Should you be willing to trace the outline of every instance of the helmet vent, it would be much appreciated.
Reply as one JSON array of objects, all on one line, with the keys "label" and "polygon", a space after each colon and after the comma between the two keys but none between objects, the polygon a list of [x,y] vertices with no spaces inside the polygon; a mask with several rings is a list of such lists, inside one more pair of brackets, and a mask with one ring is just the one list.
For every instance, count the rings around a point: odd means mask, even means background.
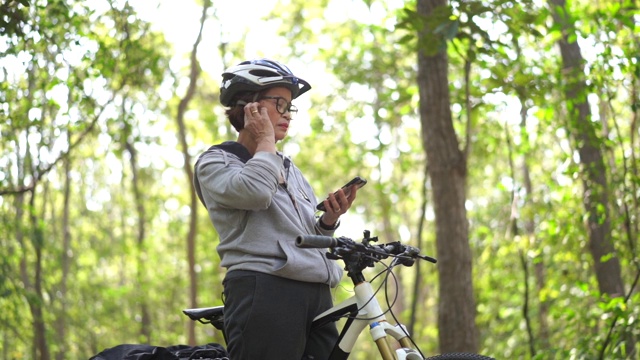
[{"label": "helmet vent", "polygon": [[257,76],[260,77],[267,77],[280,76],[280,75],[271,71],[259,69],[254,69],[249,71],[251,75]]}]

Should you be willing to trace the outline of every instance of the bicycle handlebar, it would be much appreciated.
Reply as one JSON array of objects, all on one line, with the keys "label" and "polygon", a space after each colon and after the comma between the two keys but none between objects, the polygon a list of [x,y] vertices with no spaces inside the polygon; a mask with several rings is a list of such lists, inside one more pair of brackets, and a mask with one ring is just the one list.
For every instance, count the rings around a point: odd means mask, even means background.
[{"label": "bicycle handlebar", "polygon": [[[372,245],[368,243],[371,241],[376,241],[378,238],[369,238],[367,235],[360,243],[345,237],[334,237],[319,235],[299,235],[296,239],[296,246],[302,248],[328,248],[334,250],[338,249],[342,252],[361,253],[373,254],[384,257],[393,256],[408,258],[407,260],[418,258],[434,263],[438,261],[434,258],[420,254],[420,249],[397,242],[380,245]],[[411,266],[412,262],[408,261],[406,265]]]},{"label": "bicycle handlebar", "polygon": [[302,248],[331,248],[335,247],[338,243],[337,239],[329,236],[317,235],[299,235],[296,239],[296,246]]}]

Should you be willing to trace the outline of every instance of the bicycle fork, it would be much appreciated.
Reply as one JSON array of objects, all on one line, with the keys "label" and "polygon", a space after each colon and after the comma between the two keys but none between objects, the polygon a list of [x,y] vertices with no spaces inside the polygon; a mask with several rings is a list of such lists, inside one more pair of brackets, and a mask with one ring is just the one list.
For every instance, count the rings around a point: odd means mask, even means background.
[{"label": "bicycle fork", "polygon": [[[384,360],[422,360],[423,358],[417,351],[411,348],[411,344],[408,338],[406,330],[403,325],[392,325],[387,322],[375,322],[370,325],[370,332],[372,337],[376,344],[381,355]],[[387,335],[390,335],[400,343],[401,348],[396,350],[394,355],[387,339]]]},{"label": "bicycle fork", "polygon": [[[409,341],[407,329],[404,325],[400,324],[393,325],[388,322],[376,298],[371,285],[369,282],[362,282],[355,287],[356,296],[360,310],[358,314],[359,319],[365,318],[369,321],[370,333],[372,338],[376,344],[383,360],[422,360],[423,358],[419,352],[412,348],[411,342]],[[387,335],[392,336],[400,344],[401,348],[396,350],[394,355],[387,339]]]}]

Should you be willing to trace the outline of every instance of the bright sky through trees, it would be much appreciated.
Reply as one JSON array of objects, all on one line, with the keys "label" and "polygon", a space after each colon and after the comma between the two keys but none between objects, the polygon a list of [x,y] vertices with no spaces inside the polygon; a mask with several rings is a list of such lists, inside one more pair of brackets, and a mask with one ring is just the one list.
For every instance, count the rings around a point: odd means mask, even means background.
[{"label": "bright sky through trees", "polygon": [[[221,41],[233,43],[244,43],[245,58],[270,57],[279,60],[290,53],[286,40],[278,36],[278,29],[281,25],[281,19],[272,19],[268,17],[275,6],[287,6],[276,0],[224,0],[214,2],[215,15],[209,18],[204,29],[203,40],[198,50],[200,65],[214,79],[224,70],[221,65],[221,56],[218,52],[218,45]],[[171,65],[173,72],[179,72],[189,66],[187,53],[190,52],[199,30],[202,7],[194,1],[150,0],[130,0],[142,18],[153,23],[156,29],[163,32],[170,43],[174,46],[175,56]],[[391,30],[396,25],[392,22],[384,23],[389,13],[376,2],[372,8],[367,8],[363,3],[348,1],[331,1],[326,10],[324,20],[331,22],[344,22],[351,19],[362,23],[383,24]],[[311,83],[316,94],[333,93],[332,87],[338,82],[327,72],[324,64],[307,62],[302,59],[291,59],[286,62],[294,72]],[[502,119],[506,123],[518,124],[520,120],[520,105],[517,99],[501,93],[486,94],[483,101],[503,105],[495,116]],[[361,117],[352,119],[351,133],[352,141],[360,143],[376,137],[363,129],[375,129],[370,109],[364,108]],[[308,110],[311,105],[310,97],[302,97],[295,102],[301,110],[289,132],[289,136],[306,135],[310,132]],[[504,30],[501,23],[491,25],[488,20],[483,23],[483,27],[492,27],[494,36],[499,36]],[[403,0],[393,0],[386,5],[389,10],[403,7]],[[360,98],[364,103],[370,97],[366,90],[360,94],[354,94],[354,98]],[[297,150],[293,148],[284,150],[290,155],[294,155]],[[463,110],[454,104],[453,111],[457,113]],[[323,43],[323,35],[319,34],[319,44]],[[313,27],[315,23],[311,22],[307,26]],[[176,161],[180,154],[176,153]]]}]

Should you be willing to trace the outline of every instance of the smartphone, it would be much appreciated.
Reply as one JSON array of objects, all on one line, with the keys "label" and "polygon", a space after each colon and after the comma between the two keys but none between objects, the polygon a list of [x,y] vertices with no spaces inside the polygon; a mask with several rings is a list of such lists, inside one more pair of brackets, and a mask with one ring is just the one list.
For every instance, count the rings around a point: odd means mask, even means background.
[{"label": "smartphone", "polygon": [[[367,180],[359,176],[357,176],[350,180],[349,182],[342,186],[343,191],[345,192],[345,196],[349,197],[350,193],[350,189],[352,185],[357,185],[358,189],[364,186],[367,182]],[[326,211],[324,204],[324,200],[318,204],[316,208],[321,211]]]}]

